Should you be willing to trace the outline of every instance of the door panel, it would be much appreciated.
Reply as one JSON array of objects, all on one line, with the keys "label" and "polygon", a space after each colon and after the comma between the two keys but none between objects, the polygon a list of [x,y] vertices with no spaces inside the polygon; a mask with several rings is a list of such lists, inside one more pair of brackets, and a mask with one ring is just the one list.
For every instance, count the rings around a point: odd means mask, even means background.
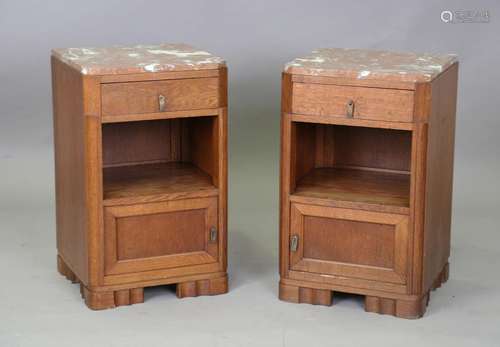
[{"label": "door panel", "polygon": [[408,230],[408,217],[403,215],[344,209],[291,203],[291,239],[295,236],[297,240],[296,251],[290,250],[290,266],[291,270],[383,281],[401,284],[406,283]]},{"label": "door panel", "polygon": [[117,219],[116,223],[117,251],[117,259],[121,260],[145,258],[159,256],[200,251],[204,251],[206,243],[205,236],[203,230],[205,223],[205,209],[192,210],[180,211],[147,215],[124,217]]},{"label": "door panel", "polygon": [[395,240],[393,227],[389,225],[320,217],[304,216],[304,235],[304,258],[323,260],[364,265],[386,268],[392,268],[394,265],[394,252],[386,251],[393,249]]},{"label": "door panel", "polygon": [[210,240],[210,228],[217,228],[217,198],[204,198],[202,199],[190,199],[146,204],[105,207],[105,275],[117,274],[162,269],[181,266],[196,265],[217,262],[218,252],[218,238]]}]

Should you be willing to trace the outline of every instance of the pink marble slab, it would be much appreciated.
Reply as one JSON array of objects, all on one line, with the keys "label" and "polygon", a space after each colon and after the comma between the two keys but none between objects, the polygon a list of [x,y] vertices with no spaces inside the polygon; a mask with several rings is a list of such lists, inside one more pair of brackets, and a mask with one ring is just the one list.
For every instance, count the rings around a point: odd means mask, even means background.
[{"label": "pink marble slab", "polygon": [[397,52],[361,49],[331,48],[321,48],[313,51],[307,56],[295,59],[285,65],[285,72],[293,74],[362,79],[379,79],[410,82],[425,82],[430,81],[458,60],[456,55],[451,54],[439,55],[423,53]]},{"label": "pink marble slab", "polygon": [[149,72],[215,69],[225,65],[225,61],[221,58],[213,55],[210,53],[185,44],[158,44],[156,45],[116,46],[101,48],[96,47],[78,48],[67,48],[53,49],[51,54],[64,62],[76,68],[83,74],[96,75],[119,74]]}]

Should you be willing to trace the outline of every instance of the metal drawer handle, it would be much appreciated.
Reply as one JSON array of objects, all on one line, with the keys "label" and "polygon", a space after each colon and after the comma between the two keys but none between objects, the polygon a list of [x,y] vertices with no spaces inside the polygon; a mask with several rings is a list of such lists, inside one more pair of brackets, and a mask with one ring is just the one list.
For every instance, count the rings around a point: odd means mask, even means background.
[{"label": "metal drawer handle", "polygon": [[215,242],[217,239],[217,229],[215,227],[211,227],[210,229],[210,233],[209,238],[210,238],[210,242]]},{"label": "metal drawer handle", "polygon": [[163,112],[165,111],[166,103],[166,98],[161,93],[158,97],[159,111],[159,112]]},{"label": "metal drawer handle", "polygon": [[290,251],[292,252],[296,252],[298,248],[298,235],[294,235],[291,237],[290,244]]},{"label": "metal drawer handle", "polygon": [[354,114],[354,101],[351,99],[349,99],[346,105],[346,113],[347,117],[352,118]]}]

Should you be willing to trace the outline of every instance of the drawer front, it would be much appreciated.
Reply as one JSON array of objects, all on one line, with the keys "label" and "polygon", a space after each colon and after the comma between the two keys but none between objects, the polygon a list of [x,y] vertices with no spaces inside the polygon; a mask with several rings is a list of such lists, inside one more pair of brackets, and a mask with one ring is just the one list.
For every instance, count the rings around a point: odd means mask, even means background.
[{"label": "drawer front", "polygon": [[339,117],[348,117],[348,105],[349,101],[353,100],[353,108],[352,117],[360,119],[390,121],[409,122],[413,121],[413,112],[414,96],[412,91],[404,90],[373,88],[346,86],[306,83],[293,83],[292,110],[293,113],[300,114],[325,115]]},{"label": "drawer front", "polygon": [[102,100],[102,112],[103,116],[113,116],[129,114],[133,114],[156,113],[166,111],[173,111],[190,110],[210,108],[215,108],[219,106],[219,99],[218,95],[219,85],[217,78],[199,78],[195,79],[185,79],[116,83],[102,84],[101,88]]},{"label": "drawer front", "polygon": [[218,252],[218,237],[211,235],[211,228],[217,228],[217,198],[203,198],[154,203],[138,205],[106,207],[104,211],[105,219],[105,275],[129,273],[211,263],[217,262]]},{"label": "drawer front", "polygon": [[406,284],[408,232],[408,217],[403,215],[391,214],[299,204],[293,203],[291,207],[290,252],[290,266],[291,270],[308,272],[400,284]]}]

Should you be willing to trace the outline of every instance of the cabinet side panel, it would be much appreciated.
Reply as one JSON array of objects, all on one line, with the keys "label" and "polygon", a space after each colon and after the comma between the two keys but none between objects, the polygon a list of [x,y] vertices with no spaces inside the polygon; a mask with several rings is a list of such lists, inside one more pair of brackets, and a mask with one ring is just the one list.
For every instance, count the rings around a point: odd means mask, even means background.
[{"label": "cabinet side panel", "polygon": [[218,164],[219,160],[219,117],[202,117],[190,123],[191,130],[190,137],[191,135],[190,141],[191,157],[192,163],[211,176],[214,185],[219,186],[219,168]]},{"label": "cabinet side panel", "polygon": [[283,72],[281,90],[282,88],[281,107],[280,159],[280,219],[279,221],[280,235],[279,251],[280,255],[280,273],[281,277],[288,277],[289,263],[288,250],[290,215],[289,195],[291,188],[292,174],[291,170],[293,159],[292,160],[291,118],[289,114],[291,110],[292,98],[292,76]]},{"label": "cabinet side panel", "polygon": [[292,138],[294,139],[292,156],[294,157],[294,167],[290,169],[294,172],[293,175],[295,181],[291,183],[295,187],[298,181],[310,172],[315,166],[315,154],[314,156],[316,145],[316,125],[309,123],[292,123]]},{"label": "cabinet side panel", "polygon": [[228,232],[228,217],[227,213],[228,203],[228,136],[228,120],[227,107],[222,107],[219,112],[219,119],[217,123],[218,127],[218,153],[217,157],[218,169],[218,180],[217,182],[219,191],[218,210],[219,238],[219,260],[222,265],[221,268],[222,271],[227,271],[227,254]]},{"label": "cabinet side panel", "polygon": [[86,282],[88,277],[87,254],[86,216],[85,171],[85,144],[84,139],[85,127],[83,113],[83,89],[82,78],[79,72],[71,68],[52,57],[51,61],[52,69],[54,144],[55,151],[56,205],[57,247],[59,254],[81,281]]},{"label": "cabinet side panel", "polygon": [[424,243],[424,258],[423,289],[427,291],[448,261],[450,253],[450,243],[451,219],[453,172],[456,103],[457,93],[458,63],[456,63],[434,81],[431,85],[431,112],[429,120],[429,126],[427,155],[428,159],[426,178]]},{"label": "cabinet side panel", "polygon": [[227,67],[221,67],[219,70],[219,107],[227,107],[228,105],[228,74]]},{"label": "cabinet side panel", "polygon": [[227,270],[227,250],[229,233],[228,228],[228,112],[227,108],[228,102],[228,72],[226,67],[222,67],[219,71],[219,102],[220,106],[218,120],[216,123],[218,136],[216,136],[217,142],[217,185],[219,190],[218,205],[219,244],[219,261],[221,265],[220,270],[226,272]]}]

